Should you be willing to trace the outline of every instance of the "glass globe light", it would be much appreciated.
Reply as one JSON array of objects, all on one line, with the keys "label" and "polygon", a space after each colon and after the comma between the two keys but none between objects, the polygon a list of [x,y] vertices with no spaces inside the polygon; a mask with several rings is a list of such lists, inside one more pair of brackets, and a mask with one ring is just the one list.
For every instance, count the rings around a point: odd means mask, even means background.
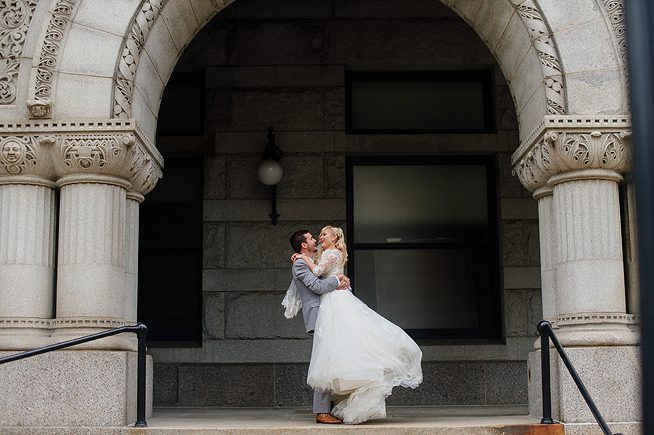
[{"label": "glass globe light", "polygon": [[280,163],[276,160],[270,159],[266,159],[261,162],[258,168],[257,173],[258,179],[265,185],[276,185],[280,181],[283,176],[284,171]]}]

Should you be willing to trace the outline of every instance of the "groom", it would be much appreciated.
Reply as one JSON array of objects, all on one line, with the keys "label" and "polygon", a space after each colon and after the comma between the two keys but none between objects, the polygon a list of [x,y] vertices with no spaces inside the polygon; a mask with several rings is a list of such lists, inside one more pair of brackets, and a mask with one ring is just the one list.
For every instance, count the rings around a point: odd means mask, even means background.
[{"label": "groom", "polygon": [[[302,304],[302,309],[305,326],[308,333],[313,333],[320,304],[320,295],[331,291],[349,288],[349,279],[341,274],[323,279],[315,276],[303,260],[299,259],[293,263],[292,273]],[[331,397],[329,391],[314,390],[313,403],[313,411],[316,415],[316,423],[339,424],[341,420],[331,415]],[[317,242],[308,230],[298,230],[291,236],[290,243],[295,253],[307,255],[312,258],[317,250]]]}]

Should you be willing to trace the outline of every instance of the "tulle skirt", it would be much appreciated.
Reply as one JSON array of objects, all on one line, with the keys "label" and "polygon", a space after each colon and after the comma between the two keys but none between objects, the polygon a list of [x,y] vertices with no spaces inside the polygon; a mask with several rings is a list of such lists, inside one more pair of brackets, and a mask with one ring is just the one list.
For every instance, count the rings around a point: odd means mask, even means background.
[{"label": "tulle skirt", "polygon": [[356,424],[372,419],[386,417],[385,400],[395,386],[415,388],[422,382],[421,358],[422,352],[416,343],[400,328],[371,309],[347,290],[339,290],[322,295],[314,333],[312,354],[308,374],[308,384],[314,388],[330,391],[336,403],[332,414],[342,419],[345,423]]}]

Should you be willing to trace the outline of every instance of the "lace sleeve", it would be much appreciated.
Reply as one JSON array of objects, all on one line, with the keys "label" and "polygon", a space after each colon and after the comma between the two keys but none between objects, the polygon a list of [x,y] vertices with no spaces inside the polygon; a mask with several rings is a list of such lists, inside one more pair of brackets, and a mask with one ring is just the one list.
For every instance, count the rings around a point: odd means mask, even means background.
[{"label": "lace sleeve", "polygon": [[313,272],[315,276],[321,276],[334,267],[339,263],[341,257],[341,253],[335,249],[329,249],[324,251],[320,259],[318,264],[314,267]]}]

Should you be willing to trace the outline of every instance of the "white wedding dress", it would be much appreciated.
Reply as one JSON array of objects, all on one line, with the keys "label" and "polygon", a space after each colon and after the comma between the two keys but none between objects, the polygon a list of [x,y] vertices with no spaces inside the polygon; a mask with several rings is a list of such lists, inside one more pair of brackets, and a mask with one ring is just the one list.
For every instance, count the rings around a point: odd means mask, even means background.
[{"label": "white wedding dress", "polygon": [[[315,327],[311,360],[308,373],[308,384],[314,388],[330,391],[336,404],[331,414],[342,419],[345,423],[356,424],[372,419],[386,417],[385,400],[395,386],[415,388],[422,382],[421,358],[422,352],[416,343],[399,327],[382,317],[347,290],[337,290],[322,295]],[[323,253],[318,264],[314,269],[314,274],[324,277],[344,272],[340,264],[341,252],[335,249],[327,249]]]}]

